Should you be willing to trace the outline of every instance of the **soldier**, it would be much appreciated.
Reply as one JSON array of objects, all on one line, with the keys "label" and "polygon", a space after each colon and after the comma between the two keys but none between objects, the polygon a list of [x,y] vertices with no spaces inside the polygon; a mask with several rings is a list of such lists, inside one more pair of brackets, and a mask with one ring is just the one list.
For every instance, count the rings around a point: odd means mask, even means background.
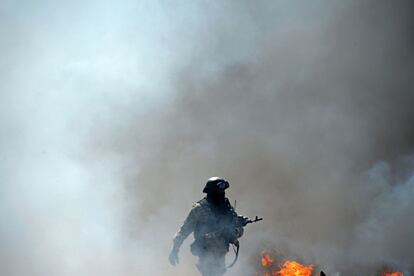
[{"label": "soldier", "polygon": [[225,261],[225,256],[229,249],[229,244],[236,244],[238,247],[238,240],[243,234],[243,227],[248,219],[238,216],[228,200],[225,196],[225,189],[229,188],[229,183],[222,178],[216,177],[211,177],[207,182],[203,190],[207,196],[194,204],[189,214],[181,227],[175,236],[173,242],[173,247],[169,257],[170,263],[173,265],[178,264],[178,254],[180,246],[190,233],[194,232],[194,241],[191,245],[191,251],[193,255],[198,256],[199,259],[197,267],[203,276],[221,276],[226,272]]}]

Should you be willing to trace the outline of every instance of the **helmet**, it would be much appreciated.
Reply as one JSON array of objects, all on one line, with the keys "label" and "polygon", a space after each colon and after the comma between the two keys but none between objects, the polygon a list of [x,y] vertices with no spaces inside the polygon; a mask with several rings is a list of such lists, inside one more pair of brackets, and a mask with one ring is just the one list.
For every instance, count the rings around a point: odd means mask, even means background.
[{"label": "helmet", "polygon": [[208,193],[214,191],[223,191],[228,188],[229,188],[229,183],[225,179],[218,177],[212,177],[208,179],[206,184],[203,190],[203,193]]}]

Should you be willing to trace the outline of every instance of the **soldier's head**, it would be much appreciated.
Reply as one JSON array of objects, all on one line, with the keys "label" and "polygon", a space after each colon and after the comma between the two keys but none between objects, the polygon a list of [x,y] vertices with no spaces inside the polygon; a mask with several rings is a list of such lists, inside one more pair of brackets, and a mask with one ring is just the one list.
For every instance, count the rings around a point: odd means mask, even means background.
[{"label": "soldier's head", "polygon": [[206,193],[208,198],[210,198],[214,200],[215,201],[219,201],[224,200],[225,194],[225,190],[230,187],[229,186],[229,182],[224,179],[219,177],[212,177],[208,179],[206,184],[203,190],[203,193]]}]

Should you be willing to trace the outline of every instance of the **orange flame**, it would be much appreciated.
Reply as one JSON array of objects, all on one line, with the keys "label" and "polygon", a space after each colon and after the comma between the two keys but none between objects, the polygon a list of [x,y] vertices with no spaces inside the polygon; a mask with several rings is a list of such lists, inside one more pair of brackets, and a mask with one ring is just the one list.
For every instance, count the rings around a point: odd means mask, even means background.
[{"label": "orange flame", "polygon": [[305,266],[295,261],[286,261],[281,269],[276,275],[281,276],[311,276],[312,274],[313,266],[312,264]]},{"label": "orange flame", "polygon": [[[264,270],[261,274],[263,276],[312,276],[313,266],[312,264],[306,266],[294,261],[286,260],[282,267],[280,267],[272,255],[268,251],[264,250],[261,254],[261,264]],[[386,276],[401,276],[399,275],[383,275]]]},{"label": "orange flame", "polygon": [[263,254],[262,259],[261,257],[261,262],[263,267],[267,267],[271,265],[273,262],[274,261],[272,257],[271,256],[267,254]]},{"label": "orange flame", "polygon": [[383,276],[403,276],[403,273],[401,272],[387,272],[383,273]]}]

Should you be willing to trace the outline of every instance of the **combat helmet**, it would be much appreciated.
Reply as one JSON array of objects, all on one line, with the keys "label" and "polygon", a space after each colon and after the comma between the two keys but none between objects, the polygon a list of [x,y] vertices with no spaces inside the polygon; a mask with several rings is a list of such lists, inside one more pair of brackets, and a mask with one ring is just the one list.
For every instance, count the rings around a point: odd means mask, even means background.
[{"label": "combat helmet", "polygon": [[208,179],[206,184],[203,190],[203,193],[207,193],[217,191],[223,191],[228,188],[229,188],[229,182],[224,179],[220,177],[212,177]]}]

